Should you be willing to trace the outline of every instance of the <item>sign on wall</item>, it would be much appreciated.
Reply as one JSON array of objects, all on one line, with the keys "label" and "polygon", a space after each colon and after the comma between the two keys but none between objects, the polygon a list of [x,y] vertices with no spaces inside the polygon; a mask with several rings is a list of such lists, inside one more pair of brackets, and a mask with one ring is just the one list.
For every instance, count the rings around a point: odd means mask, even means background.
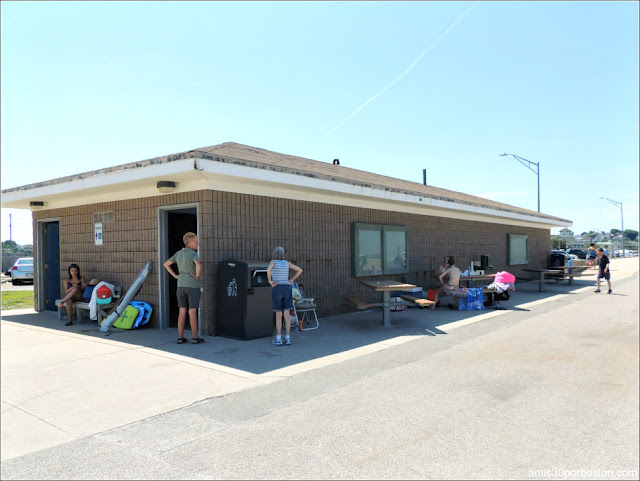
[{"label": "sign on wall", "polygon": [[95,245],[103,245],[103,225],[100,221],[100,223],[95,223]]}]

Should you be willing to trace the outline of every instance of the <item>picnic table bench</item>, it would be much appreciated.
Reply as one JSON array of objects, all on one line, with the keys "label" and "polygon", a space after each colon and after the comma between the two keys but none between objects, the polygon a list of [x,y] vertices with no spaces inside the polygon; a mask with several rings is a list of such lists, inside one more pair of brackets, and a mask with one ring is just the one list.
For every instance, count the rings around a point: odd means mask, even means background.
[{"label": "picnic table bench", "polygon": [[[595,273],[589,273],[583,272],[589,268],[588,266],[557,266],[559,267],[554,267],[538,269],[530,269],[526,268],[521,270],[528,272],[539,273],[539,291],[543,292],[543,284],[546,277],[549,280],[553,280],[557,282],[563,280],[568,280],[570,286],[572,283],[574,278],[584,276],[595,275]],[[572,272],[574,271],[580,271],[578,272]]]},{"label": "picnic table bench", "polygon": [[363,285],[383,294],[382,302],[369,302],[352,295],[345,295],[344,298],[353,304],[359,309],[382,308],[383,320],[383,324],[386,328],[391,326],[390,319],[391,308],[394,307],[416,305],[423,307],[434,305],[433,301],[428,300],[409,295],[400,295],[401,300],[391,299],[390,293],[393,291],[401,291],[417,287],[411,284],[401,283],[391,280],[381,280],[377,281],[361,280]]}]

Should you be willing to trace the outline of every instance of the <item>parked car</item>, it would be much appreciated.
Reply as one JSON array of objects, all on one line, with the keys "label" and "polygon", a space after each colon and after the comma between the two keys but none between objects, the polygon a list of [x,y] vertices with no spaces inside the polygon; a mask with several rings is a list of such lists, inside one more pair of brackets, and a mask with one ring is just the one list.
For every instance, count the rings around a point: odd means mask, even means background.
[{"label": "parked car", "polygon": [[585,259],[586,261],[587,255],[587,251],[584,249],[582,249],[573,248],[566,251],[570,254],[572,254],[577,255],[579,259]]},{"label": "parked car", "polygon": [[562,255],[567,259],[578,260],[579,258],[578,256],[572,253],[567,252],[567,251],[555,249],[550,250],[550,253]]},{"label": "parked car", "polygon": [[18,258],[11,269],[11,277],[13,285],[27,281],[34,282],[34,276],[33,257]]}]

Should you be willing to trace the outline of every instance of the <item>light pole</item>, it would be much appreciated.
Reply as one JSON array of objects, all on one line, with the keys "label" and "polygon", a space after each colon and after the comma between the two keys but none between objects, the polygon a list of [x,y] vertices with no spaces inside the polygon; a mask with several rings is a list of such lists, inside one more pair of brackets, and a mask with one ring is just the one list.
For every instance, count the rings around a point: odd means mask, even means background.
[{"label": "light pole", "polygon": [[622,231],[621,235],[622,249],[622,254],[623,258],[625,257],[624,238],[624,233],[623,212],[623,208],[622,201],[620,202],[615,201],[611,199],[604,197],[600,197],[600,199],[603,199],[607,200],[614,205],[620,209],[621,213],[621,225]]},{"label": "light pole", "polygon": [[[509,155],[513,157],[528,168],[528,169],[537,174],[538,199],[538,212],[540,212],[540,182],[539,169],[540,171],[539,163],[530,161],[514,154],[504,153],[499,156],[507,156]],[[531,166],[536,165],[536,171]]]}]

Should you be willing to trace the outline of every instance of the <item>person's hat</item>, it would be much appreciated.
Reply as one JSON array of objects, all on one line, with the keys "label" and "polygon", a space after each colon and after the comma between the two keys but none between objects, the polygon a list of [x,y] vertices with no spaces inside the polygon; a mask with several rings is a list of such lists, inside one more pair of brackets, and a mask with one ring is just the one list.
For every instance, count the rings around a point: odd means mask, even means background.
[{"label": "person's hat", "polygon": [[100,283],[101,281],[101,280],[97,278],[94,278],[89,281],[88,285],[90,285],[94,286]]},{"label": "person's hat", "polygon": [[96,300],[98,304],[110,304],[112,301],[112,294],[111,289],[104,285],[97,289],[96,294]]}]

